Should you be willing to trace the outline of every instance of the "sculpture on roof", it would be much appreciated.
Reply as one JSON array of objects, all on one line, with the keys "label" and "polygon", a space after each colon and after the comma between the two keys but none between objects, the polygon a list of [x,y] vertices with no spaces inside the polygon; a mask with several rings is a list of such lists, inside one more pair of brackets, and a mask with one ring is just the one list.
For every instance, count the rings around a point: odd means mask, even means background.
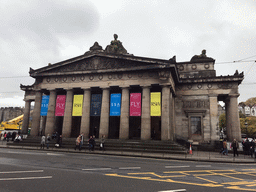
[{"label": "sculpture on roof", "polygon": [[111,41],[111,44],[106,47],[105,51],[108,53],[123,54],[128,54],[126,49],[123,47],[122,42],[121,43],[118,39],[117,41],[118,35],[116,34],[114,34],[114,40]]},{"label": "sculpture on roof", "polygon": [[215,60],[211,58],[206,56],[206,50],[205,49],[201,51],[203,52],[199,55],[194,55],[191,59],[190,61],[192,62],[197,61],[213,61]]}]

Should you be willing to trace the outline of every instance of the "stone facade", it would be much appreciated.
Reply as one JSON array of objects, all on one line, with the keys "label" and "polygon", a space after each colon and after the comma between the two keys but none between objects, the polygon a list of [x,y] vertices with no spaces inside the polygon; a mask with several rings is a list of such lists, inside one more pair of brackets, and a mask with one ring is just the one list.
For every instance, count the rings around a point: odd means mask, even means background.
[{"label": "stone facade", "polygon": [[8,121],[17,117],[23,114],[24,112],[24,108],[16,107],[4,107],[0,108],[0,122],[4,121]]},{"label": "stone facade", "polygon": [[[48,134],[57,131],[64,137],[75,137],[82,131],[86,136],[93,135],[100,137],[104,134],[107,138],[124,139],[143,139],[174,140],[179,137],[200,142],[213,142],[219,139],[218,112],[218,101],[225,102],[226,113],[229,118],[227,122],[228,140],[235,138],[241,141],[241,136],[237,105],[238,87],[243,79],[243,73],[226,76],[217,76],[214,67],[215,60],[206,56],[205,49],[201,55],[192,57],[191,61],[177,63],[174,57],[169,60],[155,59],[135,56],[127,53],[122,44],[116,37],[104,51],[97,42],[83,55],[35,70],[30,69],[30,76],[36,79],[35,84],[28,86],[21,85],[21,89],[25,91],[25,111],[29,111],[31,101],[35,101],[31,135]],[[134,117],[129,115],[131,93],[141,93],[141,115]],[[110,115],[110,96],[114,93],[121,93],[121,106],[120,115],[114,117]],[[161,115],[151,116],[152,104],[150,95],[155,92],[161,94]],[[82,115],[78,117],[72,115],[73,95],[83,95]],[[55,116],[56,100],[57,95],[66,95],[65,111],[62,117]],[[93,94],[99,94],[102,98],[100,103],[101,107],[99,116],[89,113]],[[49,100],[47,118],[40,115],[42,96],[49,95]],[[23,123],[22,132],[27,133],[27,124]],[[25,114],[24,119],[29,118],[29,114]]]}]

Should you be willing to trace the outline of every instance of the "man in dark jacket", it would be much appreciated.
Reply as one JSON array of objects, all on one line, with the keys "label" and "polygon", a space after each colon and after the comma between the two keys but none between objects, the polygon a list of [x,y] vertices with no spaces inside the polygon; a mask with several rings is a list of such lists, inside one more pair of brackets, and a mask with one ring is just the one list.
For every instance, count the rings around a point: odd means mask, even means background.
[{"label": "man in dark jacket", "polygon": [[237,141],[235,140],[237,139],[234,139],[231,146],[232,146],[233,150],[233,151],[234,158],[236,154],[238,157],[238,151],[237,150],[239,147],[239,145]]}]

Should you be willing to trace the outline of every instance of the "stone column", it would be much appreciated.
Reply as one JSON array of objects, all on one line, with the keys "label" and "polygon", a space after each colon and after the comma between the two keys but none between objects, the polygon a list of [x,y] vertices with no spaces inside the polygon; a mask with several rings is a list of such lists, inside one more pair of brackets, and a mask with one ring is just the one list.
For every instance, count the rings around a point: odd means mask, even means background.
[{"label": "stone column", "polygon": [[175,103],[174,98],[172,92],[170,95],[170,128],[171,132],[170,139],[172,141],[174,141],[175,135],[175,126],[176,128],[175,123]]},{"label": "stone column", "polygon": [[150,87],[143,87],[142,94],[142,108],[141,125],[141,139],[143,140],[147,140],[151,138],[151,129],[150,112]]},{"label": "stone column", "polygon": [[25,103],[25,107],[23,119],[22,128],[21,133],[24,134],[28,134],[29,119],[30,115],[31,100],[26,100]]},{"label": "stone column", "polygon": [[161,124],[161,140],[166,140],[170,139],[170,86],[163,86],[162,91],[162,107]]},{"label": "stone column", "polygon": [[50,134],[50,135],[54,132],[55,126],[55,115],[56,99],[56,90],[50,90],[50,95],[48,107],[47,118],[46,122],[45,135]]},{"label": "stone column", "polygon": [[71,89],[69,90],[67,90],[65,106],[64,116],[63,121],[63,125],[62,136],[65,137],[70,137],[71,135],[72,118],[72,114],[73,98],[73,90]]},{"label": "stone column", "polygon": [[32,122],[31,131],[30,135],[33,136],[37,136],[39,135],[40,123],[40,117],[41,107],[42,95],[41,91],[36,91],[35,105],[34,108],[32,118]]},{"label": "stone column", "polygon": [[229,97],[227,101],[225,102],[226,106],[226,115],[227,133],[228,141],[232,141],[234,139],[238,140],[236,141],[241,141],[241,135],[240,122],[238,108],[237,97],[240,95],[238,94],[231,94],[233,95],[229,95]]},{"label": "stone column", "polygon": [[81,124],[81,133],[83,133],[85,138],[88,138],[89,136],[90,120],[90,105],[91,95],[91,91],[90,89],[86,89],[85,88],[84,93],[83,108]]},{"label": "stone column", "polygon": [[122,96],[121,111],[120,124],[120,128],[119,139],[129,139],[129,87],[125,87],[123,88],[122,89]]},{"label": "stone column", "polygon": [[109,88],[103,88],[102,101],[101,115],[100,120],[99,139],[100,137],[101,139],[102,135],[105,135],[107,139],[108,138],[109,128],[109,101],[110,103],[109,98]]},{"label": "stone column", "polygon": [[217,140],[219,140],[218,137],[217,129],[219,120],[218,117],[218,102],[217,95],[211,95],[209,96],[210,108],[210,129],[211,137],[210,135],[211,142],[213,142]]}]

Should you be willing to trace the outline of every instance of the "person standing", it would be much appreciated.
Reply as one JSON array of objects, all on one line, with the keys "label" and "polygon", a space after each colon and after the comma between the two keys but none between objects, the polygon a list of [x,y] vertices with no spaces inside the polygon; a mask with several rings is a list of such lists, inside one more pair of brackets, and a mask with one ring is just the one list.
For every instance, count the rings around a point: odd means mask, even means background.
[{"label": "person standing", "polygon": [[44,150],[45,142],[45,137],[44,134],[41,138],[41,150],[43,148]]},{"label": "person standing", "polygon": [[237,139],[234,139],[231,145],[233,149],[233,152],[234,158],[236,154],[238,157],[238,151],[237,150],[239,147],[239,145],[237,141],[235,140]]},{"label": "person standing", "polygon": [[93,137],[91,135],[88,141],[89,151],[92,151],[93,147]]},{"label": "person standing", "polygon": [[253,139],[252,139],[250,143],[250,154],[253,159],[254,150],[255,152],[255,143]]}]

